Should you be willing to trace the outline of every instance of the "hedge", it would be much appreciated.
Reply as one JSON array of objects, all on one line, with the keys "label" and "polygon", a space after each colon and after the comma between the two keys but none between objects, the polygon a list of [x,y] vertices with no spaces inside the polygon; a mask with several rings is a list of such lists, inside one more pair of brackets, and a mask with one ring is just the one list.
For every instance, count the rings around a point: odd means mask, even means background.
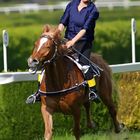
[{"label": "hedge", "polygon": [[[114,22],[108,22],[97,24],[97,26],[95,36],[95,41],[94,45],[93,50],[94,51],[101,54],[106,61],[110,64],[115,64],[122,63],[131,62],[131,36],[130,23],[127,21],[118,21]],[[39,37],[41,33],[43,26],[39,25],[35,25],[37,26],[27,26],[23,27],[11,28],[8,29],[10,36],[10,41],[8,49],[8,67],[9,71],[17,71],[18,69],[23,70],[27,69],[27,60],[30,54],[33,47],[34,43]],[[140,52],[140,32],[137,31],[136,38],[136,60],[140,62],[140,57],[138,57],[138,52]],[[2,65],[2,46],[0,49],[0,62]],[[138,30],[140,27],[140,23],[138,20],[137,25]],[[3,67],[4,66],[0,65],[0,69],[2,72]],[[1,43],[0,43],[1,46],[3,44]]]},{"label": "hedge", "polygon": [[120,99],[118,115],[119,120],[125,124],[129,129],[136,130],[140,130],[140,97],[140,72],[128,72],[130,73],[125,73],[121,74],[120,80],[119,80],[117,84],[118,84],[120,90],[119,91]]},{"label": "hedge", "polygon": [[[113,64],[126,63],[132,62],[131,55],[131,26],[129,22],[123,21],[118,21],[114,22],[111,22],[101,23],[97,26],[96,31],[95,45],[94,50],[102,55],[104,59],[106,59],[109,64]],[[138,20],[137,24],[136,43],[136,61],[140,61],[139,53],[140,51],[140,33],[139,31],[140,23]]]},{"label": "hedge", "polygon": [[28,106],[25,104],[25,100],[28,94],[29,96],[36,88],[35,83],[29,83],[27,82],[23,84],[21,83],[10,84],[3,86],[0,87],[1,94],[0,95],[0,120],[0,139],[9,139],[13,140],[32,139],[32,133],[34,134],[34,138],[41,136],[42,136],[42,129],[43,131],[42,122],[42,118],[40,112],[40,108],[38,104],[36,104],[33,106]]}]

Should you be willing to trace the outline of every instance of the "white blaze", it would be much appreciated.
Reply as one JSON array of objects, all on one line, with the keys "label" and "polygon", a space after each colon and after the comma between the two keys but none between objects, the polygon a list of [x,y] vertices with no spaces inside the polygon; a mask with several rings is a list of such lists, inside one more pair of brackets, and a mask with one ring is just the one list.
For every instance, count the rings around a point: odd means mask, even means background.
[{"label": "white blaze", "polygon": [[42,38],[41,38],[39,46],[37,50],[37,52],[40,50],[44,43],[48,41],[48,38],[44,37]]}]

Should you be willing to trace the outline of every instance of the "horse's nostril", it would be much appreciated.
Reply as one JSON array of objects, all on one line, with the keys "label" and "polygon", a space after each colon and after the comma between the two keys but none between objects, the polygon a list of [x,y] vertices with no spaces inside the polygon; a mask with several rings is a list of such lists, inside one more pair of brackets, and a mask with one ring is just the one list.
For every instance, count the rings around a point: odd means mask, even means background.
[{"label": "horse's nostril", "polygon": [[38,60],[34,59],[35,60],[31,60],[34,62],[38,62]]},{"label": "horse's nostril", "polygon": [[33,63],[38,64],[40,62],[36,59],[33,59],[32,61]]}]

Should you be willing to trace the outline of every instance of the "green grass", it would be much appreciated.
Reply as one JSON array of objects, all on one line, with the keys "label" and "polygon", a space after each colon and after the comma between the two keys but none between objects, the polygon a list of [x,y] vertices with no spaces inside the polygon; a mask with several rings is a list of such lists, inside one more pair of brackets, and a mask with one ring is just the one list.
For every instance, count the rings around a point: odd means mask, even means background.
[{"label": "green grass", "polygon": [[[116,134],[112,132],[108,132],[110,133],[101,133],[89,135],[87,135],[89,134],[82,136],[80,140],[140,140],[140,133],[136,132],[123,132],[119,134]],[[53,140],[74,140],[75,138],[75,137],[67,134],[63,136],[53,136]],[[39,138],[41,139],[33,139],[36,140],[43,140],[43,138]]]}]

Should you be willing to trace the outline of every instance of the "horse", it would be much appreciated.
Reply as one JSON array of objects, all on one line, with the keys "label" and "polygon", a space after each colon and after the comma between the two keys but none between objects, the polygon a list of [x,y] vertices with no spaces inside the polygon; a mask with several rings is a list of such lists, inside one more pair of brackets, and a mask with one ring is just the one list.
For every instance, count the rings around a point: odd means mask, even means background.
[{"label": "horse", "polygon": [[[41,103],[41,110],[45,126],[45,131],[44,136],[45,140],[51,140],[52,138],[53,121],[52,117],[53,113],[57,112],[61,112],[65,114],[73,115],[74,123],[73,132],[76,140],[80,140],[80,109],[83,105],[86,111],[87,125],[88,127],[93,128],[93,123],[91,119],[90,108],[90,102],[88,96],[89,88],[88,90],[87,85],[84,79],[84,75],[74,62],[67,56],[71,51],[66,48],[62,38],[60,32],[57,28],[48,26],[50,25],[45,25],[42,32],[40,37],[35,43],[32,53],[28,59],[28,65],[32,73],[36,73],[38,69],[43,68],[43,76],[40,87]],[[100,55],[95,54],[92,55],[90,60],[95,63],[103,69],[101,73],[100,77],[96,77],[97,86],[99,93],[100,98],[107,107],[111,116],[112,117],[116,133],[120,132],[121,128],[116,116],[117,114],[115,106],[112,99],[112,83],[111,70],[107,63],[103,59]]]}]

